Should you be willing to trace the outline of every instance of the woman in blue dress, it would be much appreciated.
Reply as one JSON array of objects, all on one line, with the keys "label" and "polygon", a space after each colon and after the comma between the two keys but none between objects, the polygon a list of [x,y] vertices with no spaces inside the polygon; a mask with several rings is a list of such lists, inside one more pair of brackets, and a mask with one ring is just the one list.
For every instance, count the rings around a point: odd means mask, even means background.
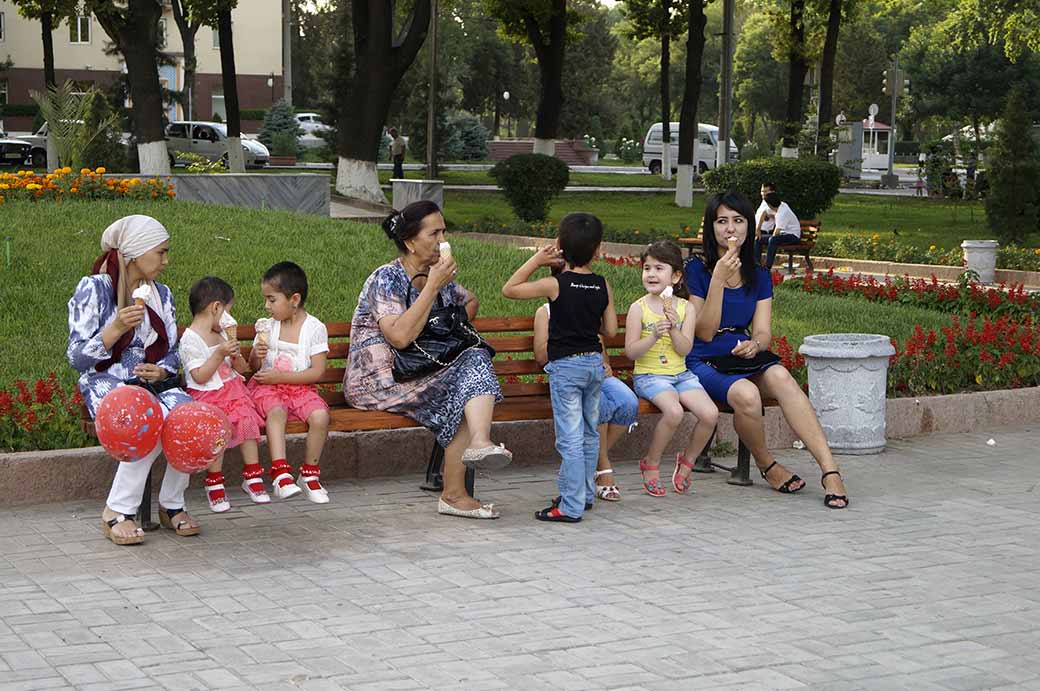
[{"label": "woman in blue dress", "polygon": [[[707,204],[703,224],[703,259],[693,259],[686,265],[685,274],[697,315],[694,346],[687,358],[687,365],[715,401],[728,403],[734,411],[734,426],[740,438],[749,449],[763,477],[773,488],[782,493],[794,493],[804,488],[805,482],[775,460],[766,445],[762,404],[763,397],[776,399],[789,425],[804,443],[821,468],[826,507],[842,510],[849,503],[840,474],[812,405],[796,381],[779,362],[765,362],[755,370],[751,361],[767,350],[771,341],[772,285],[770,273],[756,262],[753,208],[743,195],[730,191],[712,197]],[[734,373],[734,363],[751,370]],[[731,355],[729,363],[716,360]]]},{"label": "woman in blue dress", "polygon": [[[159,222],[149,216],[133,215],[117,220],[102,233],[101,245],[103,253],[95,263],[92,274],[81,279],[68,305],[70,331],[67,355],[70,365],[80,373],[78,385],[92,419],[106,394],[134,379],[149,385],[158,393],[165,415],[177,405],[193,401],[177,382],[180,363],[176,344],[178,334],[172,293],[167,286],[154,282],[168,264],[169,234]],[[161,443],[145,457],[132,462],[119,462],[102,517],[102,530],[117,545],[135,544],[143,541],[143,531],[133,522],[151,466],[162,450]],[[185,511],[184,494],[190,476],[167,466],[160,491],[160,523],[183,536],[198,534],[201,526]],[[145,304],[139,306],[131,296],[133,290]]]}]

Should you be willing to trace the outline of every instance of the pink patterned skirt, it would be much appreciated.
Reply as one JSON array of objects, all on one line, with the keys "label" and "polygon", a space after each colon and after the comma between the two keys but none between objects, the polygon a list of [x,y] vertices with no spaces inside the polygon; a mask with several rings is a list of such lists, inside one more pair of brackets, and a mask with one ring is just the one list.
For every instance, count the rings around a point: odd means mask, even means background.
[{"label": "pink patterned skirt", "polygon": [[233,429],[233,437],[227,448],[233,448],[248,440],[258,440],[262,437],[260,431],[264,424],[264,419],[258,411],[241,378],[237,376],[224,382],[220,389],[203,391],[190,388],[186,389],[193,399],[214,405],[226,413]]}]

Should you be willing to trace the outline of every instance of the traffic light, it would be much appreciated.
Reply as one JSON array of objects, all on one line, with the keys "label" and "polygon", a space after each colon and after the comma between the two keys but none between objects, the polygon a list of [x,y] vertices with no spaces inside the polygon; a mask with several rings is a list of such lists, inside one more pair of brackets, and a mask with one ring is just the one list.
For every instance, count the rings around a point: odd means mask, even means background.
[{"label": "traffic light", "polygon": [[883,90],[882,88],[884,94],[889,94],[888,87],[888,71],[887,69],[883,71]]},{"label": "traffic light", "polygon": [[910,80],[911,79],[907,78],[903,80],[903,85],[901,94],[904,95],[910,92]]}]

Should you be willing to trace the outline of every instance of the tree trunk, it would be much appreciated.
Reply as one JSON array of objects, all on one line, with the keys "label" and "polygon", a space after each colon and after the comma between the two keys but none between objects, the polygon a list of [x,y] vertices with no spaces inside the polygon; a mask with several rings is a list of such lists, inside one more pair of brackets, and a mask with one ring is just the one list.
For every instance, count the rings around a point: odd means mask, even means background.
[{"label": "tree trunk", "polygon": [[692,207],[693,197],[693,177],[697,167],[696,148],[698,137],[698,106],[700,95],[702,72],[702,61],[705,42],[704,32],[706,23],[702,0],[690,0],[688,12],[688,28],[685,83],[680,115],[679,140],[679,172],[675,200],[677,205],[686,208]]},{"label": "tree trunk", "polygon": [[56,86],[55,62],[54,58],[53,39],[53,15],[48,12],[43,12],[40,18],[42,30],[43,55],[45,84],[45,88],[49,89]]},{"label": "tree trunk", "polygon": [[841,22],[842,8],[842,0],[830,0],[827,30],[821,61],[819,103],[818,141],[826,143],[824,152],[830,151],[830,136],[835,125],[833,121],[833,86],[837,46]]},{"label": "tree trunk", "polygon": [[496,91],[494,106],[494,113],[492,130],[491,134],[493,139],[498,138],[501,119],[501,95]]},{"label": "tree trunk", "polygon": [[662,0],[662,22],[660,68],[660,79],[662,118],[662,177],[666,180],[672,180],[671,140],[670,127],[670,0]]},{"label": "tree trunk", "polygon": [[349,14],[344,14],[340,29],[344,31],[352,24],[353,30],[352,48],[346,36],[341,37],[338,62],[351,64],[350,76],[340,82],[344,85],[336,94],[336,116],[338,128],[337,151],[339,155],[336,191],[342,194],[378,203],[387,203],[375,171],[379,147],[393,94],[404,74],[413,62],[425,39],[430,23],[431,9],[430,0],[416,0],[407,31],[398,43],[393,36],[393,3],[352,0]]},{"label": "tree trunk", "polygon": [[981,160],[981,128],[979,115],[977,113],[972,115],[972,124],[975,138],[974,147],[974,160],[976,168]]},{"label": "tree trunk", "polygon": [[181,39],[183,48],[184,88],[185,119],[189,120],[194,119],[196,112],[194,105],[197,67],[197,54],[195,46],[195,40],[200,24],[191,24],[183,12],[181,0],[172,0],[171,6]]},{"label": "tree trunk", "polygon": [[231,172],[241,173],[245,171],[244,155],[241,140],[241,124],[233,41],[232,14],[229,7],[218,11],[218,28],[223,90],[225,101],[228,155],[228,167]]},{"label": "tree trunk", "polygon": [[563,102],[562,76],[565,54],[566,30],[567,19],[566,12],[566,0],[551,0],[552,12],[549,22],[549,35],[547,41],[534,17],[529,14],[525,19],[526,32],[535,52],[539,68],[540,78],[540,94],[535,127],[535,153],[554,154],[554,142],[558,134]]},{"label": "tree trunk", "polygon": [[791,0],[790,27],[789,79],[782,152],[784,158],[796,158],[798,154],[798,138],[802,126],[804,81],[807,70],[805,55],[804,0]]},{"label": "tree trunk", "polygon": [[95,10],[95,15],[122,55],[126,63],[133,112],[134,134],[137,141],[141,173],[145,175],[169,175],[169,167],[163,125],[163,105],[157,65],[158,27],[162,6],[153,0],[129,0],[125,10],[115,8]]}]

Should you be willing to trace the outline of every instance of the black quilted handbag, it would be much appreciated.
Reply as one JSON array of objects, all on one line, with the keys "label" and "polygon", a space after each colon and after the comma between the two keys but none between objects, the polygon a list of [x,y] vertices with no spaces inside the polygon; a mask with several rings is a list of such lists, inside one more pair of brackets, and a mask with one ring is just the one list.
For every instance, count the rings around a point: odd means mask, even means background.
[{"label": "black quilted handbag", "polygon": [[[492,358],[496,352],[471,325],[464,306],[444,304],[439,292],[437,300],[422,331],[412,344],[403,349],[395,349],[392,371],[395,382],[404,382],[424,377],[448,366],[466,351],[476,348],[484,348]],[[411,307],[410,290],[406,300],[406,309]]]}]

